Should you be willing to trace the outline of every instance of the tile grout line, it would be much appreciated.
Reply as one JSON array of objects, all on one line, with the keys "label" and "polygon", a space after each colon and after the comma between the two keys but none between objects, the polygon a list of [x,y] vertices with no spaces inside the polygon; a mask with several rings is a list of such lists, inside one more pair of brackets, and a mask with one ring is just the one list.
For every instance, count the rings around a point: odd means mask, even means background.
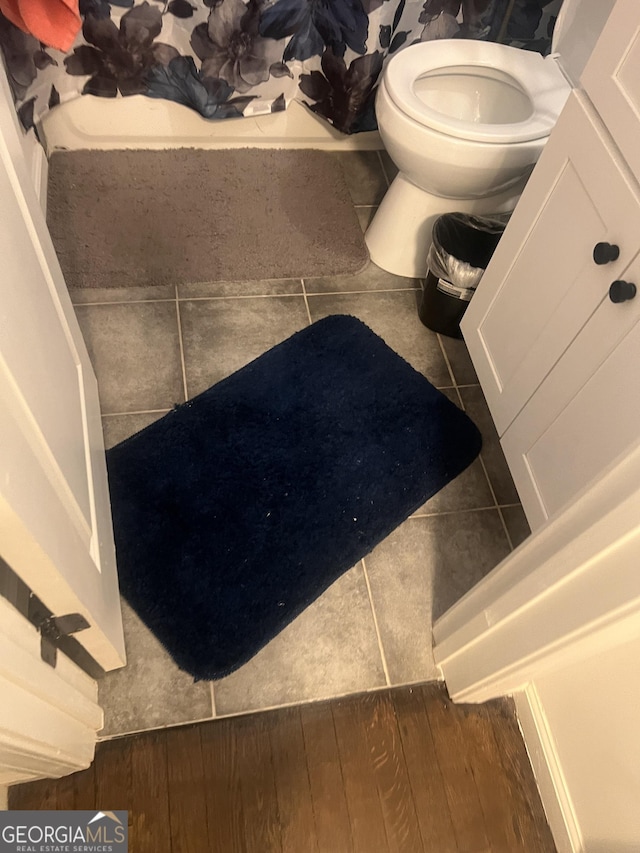
[{"label": "tile grout line", "polygon": [[468,513],[483,511],[491,511],[497,508],[512,508],[521,506],[521,504],[513,502],[511,503],[499,504],[493,503],[484,505],[465,507],[454,509],[426,512],[417,511],[407,518],[417,518],[444,515]]},{"label": "tile grout line", "polygon": [[311,326],[313,321],[312,321],[310,309],[307,292],[304,280],[302,277],[300,280],[302,288],[304,301],[307,312],[308,320]]},{"label": "tile grout line", "polygon": [[179,344],[182,378],[185,401],[188,401],[188,395],[184,349],[181,321],[180,302],[178,295],[178,287],[176,284],[175,289],[175,302]]},{"label": "tile grout line", "polygon": [[512,552],[515,548],[504,517],[501,506],[497,505],[497,509],[510,549]]},{"label": "tile grout line", "polygon": [[453,387],[458,388],[458,384],[455,376],[453,370],[449,357],[447,355],[440,333],[436,333],[436,336],[452,382]]},{"label": "tile grout line", "polygon": [[504,516],[502,512],[502,507],[498,506],[496,508],[500,517],[504,531],[510,550],[514,551],[516,546],[513,543],[513,541],[509,532],[509,528],[507,527],[507,523]]},{"label": "tile grout line", "polygon": [[307,295],[313,297],[324,296],[355,295],[365,295],[407,293],[416,293],[417,287],[376,288],[360,290],[339,289],[331,290],[308,291],[303,278],[301,280],[304,292],[293,294],[257,294],[222,296],[194,296],[180,300],[193,302],[204,301],[220,301],[224,300],[237,301],[256,299],[298,299]]},{"label": "tile grout line", "polygon": [[[478,457],[494,503],[494,506],[498,513],[510,550],[513,551],[514,547],[500,504],[498,500],[481,451]],[[456,383],[456,390],[461,403],[463,410],[465,410],[464,403],[460,392],[460,388]],[[444,347],[442,343],[441,337],[438,333],[438,338],[440,342],[445,358],[447,358]],[[453,370],[449,365],[451,374],[455,382],[455,377],[453,377]],[[466,385],[464,387],[475,387]]]},{"label": "tile grout line", "polygon": [[[160,303],[196,301],[201,301],[263,299],[285,298],[289,299],[300,298],[301,293],[248,293],[250,294],[217,295],[195,296],[177,296],[162,298],[156,298],[129,300],[112,300],[106,301],[73,303],[73,308],[96,307],[101,307],[119,305],[126,305],[147,304],[156,302]],[[343,292],[341,291],[328,291],[329,294]],[[397,289],[392,289],[388,292],[392,292]],[[409,290],[412,288],[404,288],[403,289]],[[369,291],[360,291],[364,293]]]},{"label": "tile grout line", "polygon": [[505,533],[510,550],[513,551],[514,549],[513,543],[510,535],[499,503],[485,464],[482,454],[480,452],[479,457],[492,497],[494,501],[495,507],[497,509],[502,526]]},{"label": "tile grout line", "polygon": [[210,295],[201,296],[193,295],[179,297],[178,302],[209,301],[235,300],[266,299],[294,299],[299,298],[303,295],[299,292],[295,293],[279,293],[254,293],[242,294]]},{"label": "tile grout line", "polygon": [[93,307],[98,306],[124,305],[139,304],[146,304],[152,302],[175,302],[176,296],[172,297],[150,297],[146,299],[123,299],[109,300],[78,302],[72,302],[73,308],[81,308],[87,306]]},{"label": "tile grout line", "polygon": [[[253,293],[247,294],[195,296],[180,297],[176,301],[183,302],[236,300],[240,301],[254,299],[293,299],[300,298],[305,293]],[[308,296],[323,296],[373,294],[416,292],[419,288],[415,287],[393,287],[389,288],[378,288],[359,290],[342,289],[318,291],[306,291]],[[154,302],[175,302],[176,298],[159,299],[119,301],[88,303],[76,303],[73,308],[94,307],[100,307],[120,305],[148,304]],[[303,282],[303,289],[306,289]]]},{"label": "tile grout line", "polygon": [[380,655],[383,669],[387,686],[391,687],[391,681],[379,627],[377,616],[375,610],[371,588],[368,573],[366,566],[365,558],[362,558],[361,561],[371,609],[374,626],[377,638]]},{"label": "tile grout line", "polygon": [[384,289],[380,288],[360,290],[339,290],[315,291],[311,290],[308,294],[310,297],[329,296],[352,295],[369,295],[386,294],[409,293],[416,293],[419,288],[413,287],[399,287],[395,288],[388,288]]},{"label": "tile grout line", "polygon": [[[489,474],[481,451],[478,457],[494,503],[494,507],[488,507],[485,509],[496,509],[498,513],[510,550],[513,551],[514,547],[508,529]],[[440,347],[448,369],[454,384],[454,387],[461,404],[463,411],[465,411],[464,403],[450,360],[447,355],[440,333],[437,336]],[[464,387],[472,387],[465,385]]]},{"label": "tile grout line", "polygon": [[460,388],[457,386],[453,386],[453,390],[455,391],[457,398],[460,404],[460,408],[464,411],[465,411],[464,404],[461,393],[460,392]]},{"label": "tile grout line", "polygon": [[[509,533],[508,528],[489,475],[482,453],[478,457],[495,506],[485,508],[490,509],[495,508],[498,513],[510,550],[514,549],[513,542]],[[454,387],[463,411],[465,410],[464,402],[460,391],[460,387],[473,387],[468,385],[458,386],[450,361],[448,357],[440,333],[437,336],[444,357],[451,376],[454,383]]]},{"label": "tile grout line", "polygon": [[[408,517],[409,519],[430,518],[453,515],[460,515],[469,513],[484,512],[491,512],[502,507],[500,507],[493,504],[485,506],[473,506],[465,508],[426,512],[417,511]],[[518,506],[518,504],[508,504],[507,506]]]},{"label": "tile grout line", "polygon": [[131,415],[154,414],[164,414],[170,412],[171,408],[164,408],[160,409],[140,410],[121,412],[106,412],[101,414],[102,418],[119,417]]}]

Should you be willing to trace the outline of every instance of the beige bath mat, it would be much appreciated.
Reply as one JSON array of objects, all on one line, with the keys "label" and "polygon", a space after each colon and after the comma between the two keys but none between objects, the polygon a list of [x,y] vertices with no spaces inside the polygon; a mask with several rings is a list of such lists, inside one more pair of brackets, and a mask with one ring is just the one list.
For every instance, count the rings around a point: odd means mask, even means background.
[{"label": "beige bath mat", "polygon": [[115,287],[173,283],[312,277],[356,273],[367,261],[367,250],[338,158],[322,151],[253,149],[211,150],[180,149],[161,151],[142,150],[54,152],[49,165],[48,224],[69,287]]}]

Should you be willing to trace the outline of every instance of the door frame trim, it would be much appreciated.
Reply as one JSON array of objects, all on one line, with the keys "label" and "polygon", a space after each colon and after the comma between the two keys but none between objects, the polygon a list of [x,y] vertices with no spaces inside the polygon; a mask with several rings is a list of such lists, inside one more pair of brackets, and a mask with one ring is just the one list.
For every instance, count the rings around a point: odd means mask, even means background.
[{"label": "door frame trim", "polygon": [[553,516],[434,624],[435,657],[454,700],[477,702],[522,690],[537,676],[563,667],[598,650],[614,646],[640,635],[640,576],[636,568],[640,563],[640,440],[562,510]]}]

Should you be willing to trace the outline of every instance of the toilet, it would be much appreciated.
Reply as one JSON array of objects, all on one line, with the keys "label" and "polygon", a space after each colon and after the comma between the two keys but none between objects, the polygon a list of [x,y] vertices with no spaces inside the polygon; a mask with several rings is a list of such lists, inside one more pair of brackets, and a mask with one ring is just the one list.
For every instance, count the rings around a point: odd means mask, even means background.
[{"label": "toilet", "polygon": [[486,215],[512,211],[564,105],[583,68],[615,0],[564,0],[555,27],[551,55],[544,57],[535,52],[479,40],[451,39],[422,42],[399,51],[387,64],[376,97],[376,111],[380,135],[388,153],[399,170],[367,230],[365,240],[373,263],[387,271],[402,276],[424,278],[433,222],[442,214],[455,211]]}]

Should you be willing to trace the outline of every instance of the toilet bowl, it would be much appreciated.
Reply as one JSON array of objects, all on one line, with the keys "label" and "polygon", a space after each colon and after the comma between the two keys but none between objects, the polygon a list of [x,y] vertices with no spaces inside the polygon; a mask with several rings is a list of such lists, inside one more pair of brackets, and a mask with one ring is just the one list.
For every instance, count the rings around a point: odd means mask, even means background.
[{"label": "toilet bowl", "polygon": [[[512,211],[571,91],[574,76],[563,68],[556,52],[545,58],[537,53],[490,42],[459,39],[448,39],[415,44],[394,55],[386,67],[376,95],[376,113],[382,143],[399,170],[364,236],[372,259],[380,267],[399,276],[425,277],[426,260],[434,219],[446,212],[459,211],[480,215]],[[583,65],[597,37],[597,19],[602,17],[602,0],[565,0],[555,29],[554,44],[566,42],[580,6],[580,61]]]}]

